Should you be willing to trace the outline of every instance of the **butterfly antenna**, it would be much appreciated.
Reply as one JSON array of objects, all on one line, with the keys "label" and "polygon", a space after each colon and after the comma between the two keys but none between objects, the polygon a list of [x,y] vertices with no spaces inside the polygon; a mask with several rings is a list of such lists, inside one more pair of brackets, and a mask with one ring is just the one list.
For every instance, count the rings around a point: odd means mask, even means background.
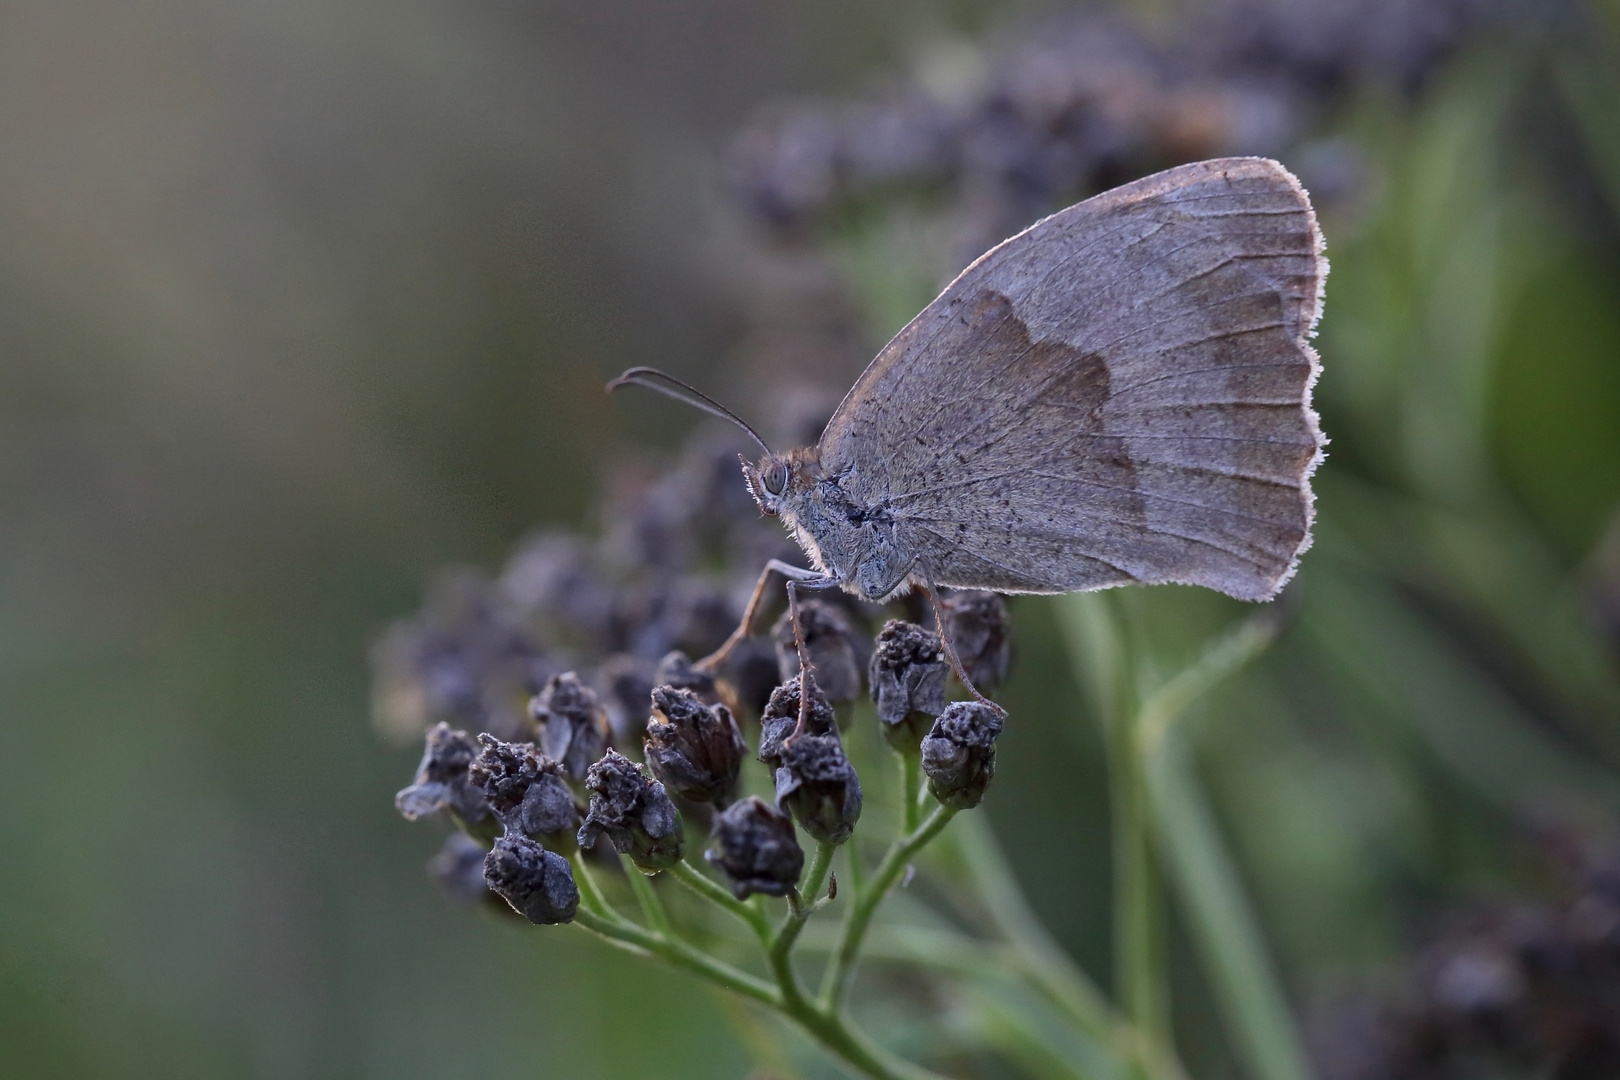
[{"label": "butterfly antenna", "polygon": [[701,392],[671,375],[650,367],[636,367],[627,370],[618,377],[607,384],[606,390],[611,393],[625,386],[640,386],[683,402],[709,414],[729,421],[743,430],[769,455],[772,451],[760,435],[748,424],[725,407]]}]

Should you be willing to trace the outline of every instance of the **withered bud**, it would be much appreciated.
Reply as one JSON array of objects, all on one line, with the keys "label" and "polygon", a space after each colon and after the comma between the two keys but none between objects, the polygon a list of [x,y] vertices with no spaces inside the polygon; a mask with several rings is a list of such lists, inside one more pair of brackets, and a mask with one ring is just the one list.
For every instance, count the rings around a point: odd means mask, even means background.
[{"label": "withered bud", "polygon": [[715,819],[713,837],[715,846],[706,851],[705,857],[731,880],[732,893],[740,900],[757,893],[782,897],[795,887],[803,868],[805,854],[797,841],[792,817],[753,795],[731,806]]},{"label": "withered bud", "polygon": [[729,709],[723,704],[706,704],[694,690],[659,686],[652,693],[652,715],[646,726],[645,755],[652,772],[674,795],[696,802],[708,802],[723,808],[732,800],[747,747]]},{"label": "withered bud", "polygon": [[685,652],[675,650],[664,656],[657,666],[654,682],[655,686],[666,686],[694,692],[705,704],[712,705],[720,703],[721,699],[713,673],[697,670]]},{"label": "withered bud", "polygon": [[478,746],[467,732],[454,729],[441,721],[427,732],[423,757],[415,774],[414,783],[398,792],[395,797],[396,809],[409,821],[441,811],[448,811],[466,827],[477,826],[490,818],[491,810],[479,786],[469,781],[468,770],[478,753]]},{"label": "withered bud", "polygon": [[994,707],[977,700],[951,703],[938,718],[921,745],[921,761],[932,793],[945,806],[960,810],[978,806],[994,773],[994,741],[1003,729],[1003,714]]},{"label": "withered bud", "polygon": [[571,671],[553,677],[531,704],[532,715],[540,725],[540,746],[545,755],[562,763],[568,775],[575,780],[582,779],[593,762],[600,758],[607,746],[609,731],[606,715],[595,693]]},{"label": "withered bud", "polygon": [[507,835],[498,838],[484,860],[484,877],[488,887],[503,897],[512,908],[535,924],[548,925],[571,922],[579,903],[579,893],[567,860],[527,837]]},{"label": "withered bud", "polygon": [[592,848],[600,836],[606,836],[617,852],[628,855],[637,866],[650,873],[673,866],[683,856],[684,842],[679,816],[663,785],[651,778],[643,768],[613,750],[589,768],[586,783],[591,793],[588,815],[577,836],[581,847]]},{"label": "withered bud", "polygon": [[[794,731],[798,721],[800,704],[799,678],[795,677],[776,688],[772,693],[761,717],[761,732],[758,759],[774,772],[781,764],[780,755],[782,742]],[[837,732],[834,710],[812,675],[810,682],[810,698],[805,734],[823,735]]]},{"label": "withered bud", "polygon": [[644,727],[651,692],[656,683],[654,676],[656,666],[646,659],[621,652],[611,657],[599,668],[596,682],[602,689],[604,706],[607,711],[614,745],[630,747],[636,743]]},{"label": "withered bud", "polygon": [[945,688],[949,669],[938,634],[912,622],[890,621],[880,631],[869,667],[869,686],[886,739],[898,749],[914,751],[933,721],[945,707]]},{"label": "withered bud", "polygon": [[952,593],[943,599],[944,622],[952,644],[967,675],[977,689],[985,693],[1001,684],[1007,676],[1010,653],[1010,631],[1005,601],[997,593],[981,590],[967,590]]},{"label": "withered bud", "polygon": [[758,716],[763,712],[773,691],[781,682],[774,644],[762,638],[744,638],[736,645],[722,666],[723,677],[734,690],[739,710],[748,716]]},{"label": "withered bud", "polygon": [[502,742],[487,734],[478,736],[483,751],[469,769],[469,779],[481,787],[493,811],[507,833],[525,835],[556,851],[571,851],[580,822],[579,811],[558,762],[540,755],[532,743],[511,744]]},{"label": "withered bud", "polygon": [[[816,680],[830,701],[837,702],[853,701],[861,691],[861,675],[849,620],[844,611],[834,604],[819,600],[807,600],[798,604],[799,620],[808,659],[814,670]],[[780,676],[784,681],[799,676],[800,668],[791,621],[787,612],[773,625],[772,636],[776,646]]]},{"label": "withered bud", "polygon": [[483,865],[486,854],[486,848],[463,832],[456,831],[449,834],[441,848],[427,864],[428,873],[443,885],[447,891],[459,899],[474,901],[490,895],[484,878]]},{"label": "withered bud", "polygon": [[822,842],[841,844],[851,835],[861,813],[862,794],[856,773],[844,752],[838,734],[824,735],[803,734],[785,739],[780,750],[780,764],[775,773],[777,805],[789,811],[810,836]]}]

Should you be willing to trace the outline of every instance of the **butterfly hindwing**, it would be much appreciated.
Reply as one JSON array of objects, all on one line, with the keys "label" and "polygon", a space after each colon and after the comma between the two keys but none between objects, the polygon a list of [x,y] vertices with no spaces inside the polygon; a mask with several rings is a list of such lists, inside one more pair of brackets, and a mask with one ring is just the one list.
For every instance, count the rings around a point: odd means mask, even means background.
[{"label": "butterfly hindwing", "polygon": [[1309,399],[1318,364],[1307,340],[1317,320],[1326,261],[1306,192],[1280,164],[1262,159],[1219,159],[1176,168],[1105,193],[1053,215],[995,248],[967,269],[878,355],[835,413],[819,444],[821,468],[862,504],[887,507],[899,541],[918,555],[918,573],[935,584],[1017,591],[1074,591],[1127,583],[1180,582],[1205,585],[1244,599],[1266,599],[1281,587],[1310,538],[1310,476],[1324,444]]}]

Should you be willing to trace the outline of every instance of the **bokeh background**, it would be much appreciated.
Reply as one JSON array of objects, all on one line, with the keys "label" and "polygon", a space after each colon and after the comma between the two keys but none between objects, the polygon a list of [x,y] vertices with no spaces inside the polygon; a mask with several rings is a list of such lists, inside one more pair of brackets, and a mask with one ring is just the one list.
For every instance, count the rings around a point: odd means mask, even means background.
[{"label": "bokeh background", "polygon": [[[1317,194],[1332,260],[1319,391],[1333,454],[1320,475],[1321,538],[1297,584],[1297,619],[1263,662],[1200,716],[1199,764],[1325,1078],[1378,1074],[1381,1049],[1432,1029],[1462,1048],[1416,1076],[1587,1076],[1548,1026],[1620,1046],[1620,966],[1610,945],[1557,938],[1570,906],[1601,893],[1620,807],[1620,15],[1612,3],[1394,0],[1064,6],[1030,3],[511,3],[504,0],[0,3],[0,1016],[0,1074],[21,1077],[744,1077],[773,1034],[727,1001],[571,933],[528,930],[460,905],[422,873],[443,834],[399,820],[391,805],[419,750],[372,724],[368,653],[446,564],[494,569],[539,524],[595,529],[604,491],[664,467],[696,420],[664,402],[605,400],[602,380],[629,364],[657,363],[782,426],[795,421],[793,392],[836,391],[967,256],[1042,213],[1132,175],[1214,152],[1278,154]],[[1055,605],[1016,603],[1017,665],[991,818],[1039,914],[1095,976],[1108,981],[1107,805],[1100,745],[1063,651]],[[1447,982],[1448,958],[1523,959],[1511,908],[1586,964],[1547,1022],[1507,1051],[1466,1033],[1481,985],[1490,1008],[1548,1013],[1528,977]],[[1181,1049],[1198,1077],[1240,1076],[1192,960],[1175,947]],[[1183,656],[1237,607],[1174,588],[1133,602],[1168,659]]]}]

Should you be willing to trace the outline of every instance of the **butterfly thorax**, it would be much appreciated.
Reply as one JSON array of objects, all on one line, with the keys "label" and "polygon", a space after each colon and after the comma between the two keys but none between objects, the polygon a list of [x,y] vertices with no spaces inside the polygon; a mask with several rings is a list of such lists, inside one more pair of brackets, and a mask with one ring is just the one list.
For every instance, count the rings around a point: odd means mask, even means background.
[{"label": "butterfly thorax", "polygon": [[916,561],[897,542],[894,516],[885,504],[870,505],[852,496],[837,476],[829,476],[822,469],[817,448],[805,447],[783,455],[767,455],[757,467],[744,463],[745,482],[763,513],[780,517],[816,569],[834,577],[848,590],[873,601],[905,592]]}]

